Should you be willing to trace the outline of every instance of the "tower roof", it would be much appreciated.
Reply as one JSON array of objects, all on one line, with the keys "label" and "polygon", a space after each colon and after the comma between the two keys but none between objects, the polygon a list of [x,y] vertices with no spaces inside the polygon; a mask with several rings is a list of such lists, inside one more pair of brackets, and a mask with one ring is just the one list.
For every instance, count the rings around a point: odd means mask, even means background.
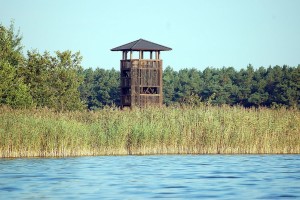
[{"label": "tower roof", "polygon": [[140,39],[135,41],[134,41],[111,49],[111,51],[167,51],[172,50],[171,48],[158,44],[142,39]]}]

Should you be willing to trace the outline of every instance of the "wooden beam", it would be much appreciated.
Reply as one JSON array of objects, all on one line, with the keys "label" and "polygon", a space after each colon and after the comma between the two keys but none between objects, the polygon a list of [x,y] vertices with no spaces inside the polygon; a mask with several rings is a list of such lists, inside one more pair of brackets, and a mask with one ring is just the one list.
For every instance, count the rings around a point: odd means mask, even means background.
[{"label": "wooden beam", "polygon": [[159,93],[159,103],[161,107],[163,103],[163,75],[162,66],[163,64],[161,59],[160,63],[159,72],[159,86],[160,84]]}]

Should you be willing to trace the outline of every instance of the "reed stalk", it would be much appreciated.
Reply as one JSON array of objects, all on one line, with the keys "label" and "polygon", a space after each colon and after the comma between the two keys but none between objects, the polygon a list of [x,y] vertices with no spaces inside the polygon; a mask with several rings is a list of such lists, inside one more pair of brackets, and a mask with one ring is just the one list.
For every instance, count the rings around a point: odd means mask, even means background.
[{"label": "reed stalk", "polygon": [[144,109],[133,109],[121,110],[110,107],[95,112],[91,111],[57,112],[45,108],[41,109],[12,109],[8,107],[0,107],[0,157],[41,157],[64,156],[111,155],[127,155],[131,154],[138,155],[161,154],[300,154],[300,111],[296,109],[286,109],[250,108],[223,106],[219,107],[202,105],[197,107],[163,107],[159,108],[151,107]]}]

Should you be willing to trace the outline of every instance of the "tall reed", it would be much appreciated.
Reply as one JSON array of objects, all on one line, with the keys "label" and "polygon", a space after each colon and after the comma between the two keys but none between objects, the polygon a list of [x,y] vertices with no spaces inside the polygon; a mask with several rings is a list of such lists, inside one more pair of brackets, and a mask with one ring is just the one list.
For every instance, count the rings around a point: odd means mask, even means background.
[{"label": "tall reed", "polygon": [[120,110],[115,108],[108,108],[95,112],[90,111],[78,112],[65,112],[61,113],[46,109],[16,110],[6,107],[0,107],[0,157],[67,156],[95,155],[162,154],[255,154],[300,153],[300,111],[296,109],[269,109],[265,108],[253,109],[248,109],[241,107],[234,107],[226,106],[218,107],[202,105],[198,107],[183,107],[179,108],[171,107]]}]

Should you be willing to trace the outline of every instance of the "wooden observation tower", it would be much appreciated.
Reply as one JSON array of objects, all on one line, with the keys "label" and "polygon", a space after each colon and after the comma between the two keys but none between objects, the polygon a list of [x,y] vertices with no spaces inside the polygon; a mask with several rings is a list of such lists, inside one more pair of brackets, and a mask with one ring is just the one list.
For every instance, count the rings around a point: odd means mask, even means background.
[{"label": "wooden observation tower", "polygon": [[[162,77],[163,70],[162,69],[162,61],[160,58],[160,52],[172,50],[171,48],[167,47],[151,42],[141,39],[125,44],[115,48],[111,49],[111,51],[122,51],[122,59],[120,62],[120,71],[121,107],[127,106],[131,107],[135,106],[140,107],[144,107],[148,105],[162,105],[163,100]],[[133,58],[133,52],[138,52],[138,58]],[[149,58],[145,58],[147,53]]]}]

